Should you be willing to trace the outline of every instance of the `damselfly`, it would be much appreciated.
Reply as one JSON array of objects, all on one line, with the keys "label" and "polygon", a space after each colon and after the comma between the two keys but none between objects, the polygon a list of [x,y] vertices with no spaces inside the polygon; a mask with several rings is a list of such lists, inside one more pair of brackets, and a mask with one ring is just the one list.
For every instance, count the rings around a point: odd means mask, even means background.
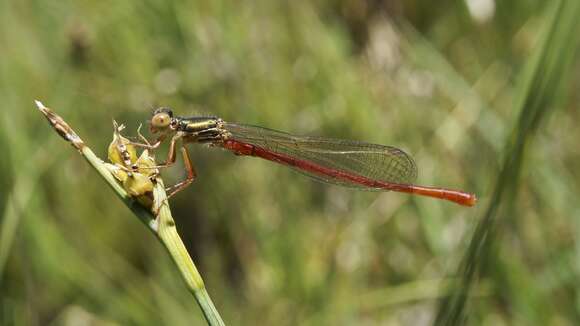
[{"label": "damselfly", "polygon": [[220,118],[212,116],[186,117],[174,116],[170,108],[159,108],[154,111],[150,124],[150,132],[160,135],[153,144],[135,144],[143,147],[156,148],[166,139],[171,136],[167,161],[157,167],[167,167],[176,161],[176,148],[179,140],[188,174],[188,178],[176,186],[170,196],[183,189],[193,181],[195,174],[183,143],[203,143],[226,149],[237,155],[254,156],[284,165],[321,182],[365,190],[401,192],[448,200],[464,206],[473,206],[477,200],[475,195],[461,191],[441,188],[413,185],[417,175],[417,165],[407,153],[394,147],[355,141],[315,137],[303,137],[256,126],[225,122]]}]

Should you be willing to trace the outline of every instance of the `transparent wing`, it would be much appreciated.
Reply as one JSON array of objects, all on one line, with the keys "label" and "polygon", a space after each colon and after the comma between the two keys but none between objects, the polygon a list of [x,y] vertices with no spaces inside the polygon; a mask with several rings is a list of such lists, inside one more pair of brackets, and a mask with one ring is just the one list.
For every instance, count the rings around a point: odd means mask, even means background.
[{"label": "transparent wing", "polygon": [[314,137],[303,137],[256,126],[229,123],[225,123],[224,128],[231,134],[230,139],[253,146],[267,152],[276,154],[279,156],[265,155],[255,155],[290,167],[303,174],[323,182],[343,186],[371,190],[385,190],[380,187],[373,187],[357,181],[357,177],[381,182],[401,184],[412,184],[417,177],[417,168],[412,158],[400,149],[393,147],[354,141]]}]

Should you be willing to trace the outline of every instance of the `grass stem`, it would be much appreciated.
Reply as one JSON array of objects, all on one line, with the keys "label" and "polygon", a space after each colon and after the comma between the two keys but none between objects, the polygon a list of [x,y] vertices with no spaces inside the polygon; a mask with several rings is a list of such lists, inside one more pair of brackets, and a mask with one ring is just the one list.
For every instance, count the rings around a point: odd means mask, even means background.
[{"label": "grass stem", "polygon": [[35,102],[40,111],[47,119],[56,132],[78,150],[87,161],[105,180],[127,207],[154,233],[164,246],[177,266],[189,290],[193,295],[209,325],[224,325],[220,315],[212,301],[206,289],[202,278],[193,261],[189,255],[177,231],[170,209],[162,179],[157,177],[154,191],[154,210],[159,213],[155,217],[148,209],[142,206],[127,193],[110,172],[102,160],[97,157],[94,153],[62,118],[46,107],[40,101]]}]

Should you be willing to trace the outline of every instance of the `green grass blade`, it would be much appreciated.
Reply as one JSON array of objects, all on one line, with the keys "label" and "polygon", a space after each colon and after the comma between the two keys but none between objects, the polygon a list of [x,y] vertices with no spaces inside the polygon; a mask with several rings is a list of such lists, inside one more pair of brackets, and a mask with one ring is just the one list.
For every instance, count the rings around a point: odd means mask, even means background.
[{"label": "green grass blade", "polygon": [[503,215],[514,213],[513,204],[517,195],[520,171],[525,158],[526,148],[531,141],[535,132],[553,108],[560,92],[570,75],[569,70],[571,60],[578,48],[578,38],[573,36],[577,31],[577,19],[580,15],[580,6],[578,2],[568,1],[558,1],[549,4],[549,21],[536,51],[526,66],[522,80],[519,98],[515,108],[520,114],[509,139],[506,141],[504,159],[489,205],[475,230],[466,253],[461,261],[457,275],[460,283],[456,288],[452,288],[450,295],[441,302],[435,322],[436,325],[457,325],[465,322],[467,299],[473,285],[482,272],[484,263],[493,258],[497,228],[497,220]]}]

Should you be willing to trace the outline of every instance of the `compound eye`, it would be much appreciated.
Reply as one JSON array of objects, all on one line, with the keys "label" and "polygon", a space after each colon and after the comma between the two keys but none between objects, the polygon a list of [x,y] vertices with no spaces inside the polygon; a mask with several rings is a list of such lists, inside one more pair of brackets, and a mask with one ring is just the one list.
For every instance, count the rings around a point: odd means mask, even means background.
[{"label": "compound eye", "polygon": [[170,125],[171,121],[171,118],[169,114],[165,112],[161,112],[156,114],[152,117],[151,124],[151,126],[156,129],[162,129],[166,128]]}]

